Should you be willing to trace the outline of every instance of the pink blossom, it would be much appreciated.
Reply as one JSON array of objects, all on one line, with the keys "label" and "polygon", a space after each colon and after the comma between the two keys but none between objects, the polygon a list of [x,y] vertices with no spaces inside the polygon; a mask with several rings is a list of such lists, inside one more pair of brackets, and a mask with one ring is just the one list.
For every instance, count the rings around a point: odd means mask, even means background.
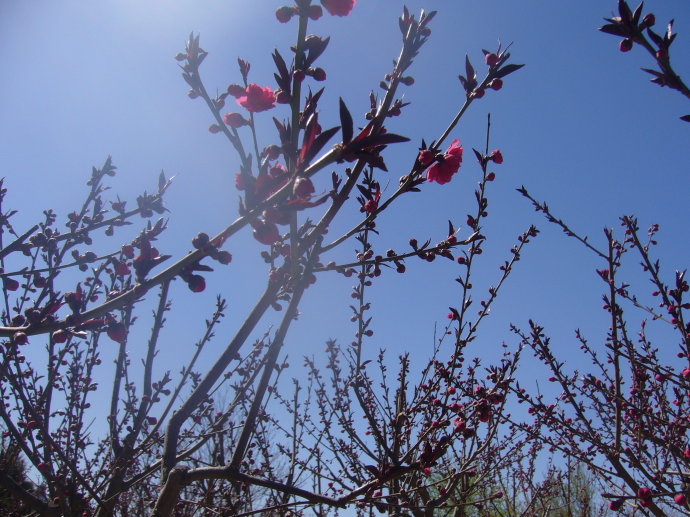
[{"label": "pink blossom", "polygon": [[261,87],[254,83],[250,83],[245,90],[245,94],[236,98],[237,103],[251,112],[261,112],[273,108],[276,102],[276,98],[271,88],[269,87]]},{"label": "pink blossom", "polygon": [[456,138],[451,144],[441,159],[429,167],[426,177],[428,181],[443,184],[448,183],[459,169],[462,161],[463,149]]},{"label": "pink blossom", "polygon": [[321,3],[331,15],[343,16],[347,16],[351,11],[356,3],[356,0],[321,0]]}]

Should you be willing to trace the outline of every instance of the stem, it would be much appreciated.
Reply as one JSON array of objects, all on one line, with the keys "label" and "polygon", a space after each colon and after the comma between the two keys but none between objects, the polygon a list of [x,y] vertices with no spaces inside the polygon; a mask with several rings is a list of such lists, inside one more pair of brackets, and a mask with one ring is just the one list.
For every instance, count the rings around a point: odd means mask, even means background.
[{"label": "stem", "polygon": [[280,286],[279,282],[269,282],[265,291],[247,318],[216,362],[187,399],[173,415],[170,420],[166,430],[162,462],[162,478],[165,483],[168,476],[176,461],[176,453],[180,428],[184,422],[204,399],[209,391],[236,355],[275,298]]}]

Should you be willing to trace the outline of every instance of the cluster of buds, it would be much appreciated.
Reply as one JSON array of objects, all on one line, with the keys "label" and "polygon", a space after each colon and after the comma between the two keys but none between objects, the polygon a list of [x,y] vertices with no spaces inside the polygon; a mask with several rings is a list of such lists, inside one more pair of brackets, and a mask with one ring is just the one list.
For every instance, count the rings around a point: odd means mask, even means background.
[{"label": "cluster of buds", "polygon": [[525,65],[511,64],[505,64],[510,56],[506,49],[502,50],[500,44],[497,51],[493,52],[483,49],[484,57],[485,62],[488,68],[488,73],[484,80],[480,84],[477,79],[477,74],[469,59],[466,55],[465,64],[465,75],[459,75],[458,77],[462,86],[466,93],[468,99],[478,99],[483,97],[487,88],[497,91],[503,87],[503,78],[508,75],[523,67]]},{"label": "cluster of buds", "polygon": [[[232,260],[232,256],[228,251],[219,249],[222,242],[219,238],[211,240],[206,233],[201,232],[191,241],[194,248],[203,252],[204,256],[208,256],[224,265],[229,264]],[[206,284],[204,277],[194,272],[201,271],[208,272],[213,270],[211,267],[200,263],[201,258],[195,262],[187,266],[180,271],[179,275],[187,284],[191,291],[197,293],[205,290]]]}]

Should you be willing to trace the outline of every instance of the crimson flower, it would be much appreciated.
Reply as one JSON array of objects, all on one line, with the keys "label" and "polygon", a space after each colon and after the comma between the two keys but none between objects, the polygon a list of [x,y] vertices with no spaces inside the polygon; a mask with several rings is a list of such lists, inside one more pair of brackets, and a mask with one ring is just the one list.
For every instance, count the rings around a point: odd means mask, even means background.
[{"label": "crimson flower", "polygon": [[331,15],[343,16],[347,16],[353,8],[356,3],[356,0],[321,0],[321,3]]},{"label": "crimson flower", "polygon": [[426,177],[428,181],[443,184],[448,183],[459,169],[462,161],[463,147],[459,144],[459,140],[455,139],[451,144],[441,159],[430,167],[427,171]]},{"label": "crimson flower", "polygon": [[252,112],[261,112],[272,108],[275,106],[276,98],[271,88],[269,87],[262,87],[254,83],[250,83],[246,88],[244,94],[236,98],[236,103]]}]

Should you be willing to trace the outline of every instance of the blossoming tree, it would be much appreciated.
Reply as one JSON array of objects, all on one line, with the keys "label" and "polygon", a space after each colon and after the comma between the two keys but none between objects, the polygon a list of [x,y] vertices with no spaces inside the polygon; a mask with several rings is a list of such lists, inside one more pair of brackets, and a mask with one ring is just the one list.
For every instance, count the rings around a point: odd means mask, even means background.
[{"label": "blossoming tree", "polygon": [[[656,516],[689,515],[690,449],[687,434],[689,424],[687,416],[690,345],[687,295],[689,288],[685,270],[678,269],[672,275],[665,272],[655,254],[659,224],[651,224],[646,232],[640,228],[637,218],[631,215],[620,217],[621,235],[609,227],[604,230],[605,246],[598,246],[575,231],[572,226],[557,217],[546,203],[537,201],[524,187],[519,190],[539,213],[598,258],[600,265],[596,272],[604,284],[603,309],[608,315],[609,325],[603,347],[594,346],[584,332],[576,330],[576,343],[592,364],[591,371],[582,372],[568,368],[545,328],[532,320],[528,330],[513,328],[523,345],[530,348],[549,370],[548,380],[556,386],[557,394],[552,402],[546,402],[546,396],[516,385],[514,389],[521,402],[527,405],[532,421],[518,424],[537,443],[587,466],[604,484],[610,510],[639,512]],[[618,0],[618,16],[607,18],[601,32],[621,37],[619,50],[629,52],[635,43],[647,50],[654,58],[658,70],[642,69],[653,76],[652,82],[690,97],[687,88],[672,66],[670,48],[676,37],[671,20],[662,37],[654,31],[655,17],[651,12],[643,16],[643,4],[632,10],[625,0]],[[625,267],[632,254],[643,274],[637,277]],[[651,289],[640,289],[641,281],[648,281]]]},{"label": "blossoming tree", "polygon": [[[386,171],[385,150],[409,139],[386,130],[387,119],[401,115],[405,107],[399,90],[413,85],[410,68],[431,33],[432,12],[415,16],[405,9],[399,20],[402,47],[358,129],[344,100],[338,103],[339,126],[324,128],[319,123],[323,89],[304,88],[326,81],[326,72],[316,65],[330,38],[307,34],[309,24],[325,14],[346,17],[356,5],[356,0],[299,0],[276,10],[277,22],[297,24],[297,44],[286,53],[273,52],[276,87],[252,83],[250,62],[238,58],[240,81],[211,96],[202,80],[200,67],[207,54],[194,33],[178,57],[189,98],[203,100],[213,119],[209,132],[224,137],[238,157],[239,216],[213,237],[201,232],[191,241],[192,251],[176,260],[157,249],[157,240],[168,227],[164,219],[148,222],[134,239],[103,255],[89,249],[102,231],[109,238],[138,216],[148,219],[167,210],[163,200],[172,182],[161,173],[155,193],[138,196],[135,209],[107,197],[107,181],[117,173],[111,159],[92,171],[84,204],[67,216],[66,231],[59,230],[57,213],[45,211],[43,221],[24,231],[15,231],[2,189],[3,324],[2,393],[3,448],[18,447],[44,480],[41,491],[28,488],[0,472],[0,485],[26,508],[42,516],[71,515],[247,515],[261,511],[287,515],[309,506],[321,514],[332,508],[376,509],[396,515],[405,510],[422,516],[442,507],[457,508],[458,515],[487,498],[479,489],[492,470],[510,460],[511,434],[501,431],[502,411],[519,355],[507,354],[484,375],[477,361],[465,366],[463,355],[525,244],[537,233],[531,227],[520,238],[477,318],[470,319],[469,275],[485,240],[480,222],[488,215],[487,188],[496,176],[487,166],[503,162],[499,151],[474,149],[480,172],[476,211],[463,235],[450,224],[434,245],[411,240],[409,249],[376,254],[373,242],[377,219],[394,201],[431,183],[447,184],[461,167],[464,150],[457,139],[444,145],[468,107],[488,89],[501,90],[504,78],[522,66],[510,64],[507,50],[485,51],[486,73],[481,80],[467,58],[462,82],[462,104],[439,137],[410,152],[410,167],[393,192],[384,197],[377,171]],[[400,357],[397,379],[389,380],[385,356],[373,356],[363,344],[372,335],[366,289],[385,269],[404,273],[410,259],[456,258],[467,271],[460,279],[464,290],[462,306],[451,309],[449,326],[420,378],[410,376],[410,357]],[[179,375],[155,373],[162,331],[173,310],[170,303],[173,282],[180,278],[193,294],[206,291],[211,264],[231,265],[228,243],[243,229],[251,229],[267,268],[264,291],[208,370],[201,371],[196,364],[224,316],[226,301],[220,296],[204,332]],[[325,273],[355,277],[351,318],[357,328],[351,348],[327,342],[327,382],[317,363],[307,360],[308,379],[287,395],[283,378],[288,334],[306,291]],[[104,405],[94,403],[103,367],[100,348],[106,339],[119,345],[107,409],[107,435],[97,436],[87,423]],[[140,373],[132,364],[133,324],[147,298],[154,308]],[[326,238],[344,208],[354,202],[363,217],[339,237]],[[257,118],[284,107],[273,119],[277,134],[269,145],[259,146]],[[336,251],[354,240],[359,244],[355,261],[344,260]],[[260,335],[271,311],[281,314],[276,328]],[[318,195],[313,178],[328,177],[330,190]],[[44,358],[24,350],[45,345]]]}]

